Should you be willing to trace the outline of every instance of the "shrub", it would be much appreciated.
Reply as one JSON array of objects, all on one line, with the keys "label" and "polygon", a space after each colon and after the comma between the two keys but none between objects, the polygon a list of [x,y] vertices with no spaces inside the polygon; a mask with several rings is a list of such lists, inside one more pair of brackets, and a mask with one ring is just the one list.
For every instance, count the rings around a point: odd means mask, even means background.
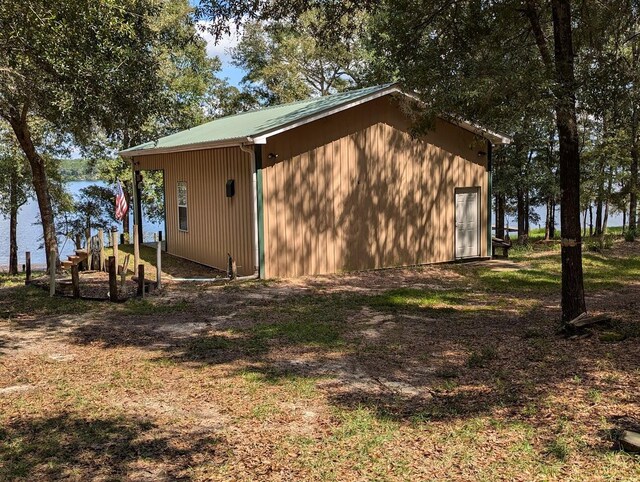
[{"label": "shrub", "polygon": [[596,252],[602,252],[605,250],[610,249],[613,245],[613,240],[612,236],[608,235],[602,235],[597,237],[591,238],[587,241],[586,246],[587,251]]},{"label": "shrub", "polygon": [[630,230],[632,229],[625,231],[624,237],[625,241],[630,242],[631,242],[635,241],[637,234],[636,230]]}]

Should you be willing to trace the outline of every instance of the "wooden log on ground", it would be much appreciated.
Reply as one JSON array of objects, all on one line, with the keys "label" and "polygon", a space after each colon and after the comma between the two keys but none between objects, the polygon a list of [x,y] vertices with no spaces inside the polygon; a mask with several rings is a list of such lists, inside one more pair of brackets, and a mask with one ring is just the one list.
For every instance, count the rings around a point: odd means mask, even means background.
[{"label": "wooden log on ground", "polygon": [[75,264],[71,266],[71,274],[72,288],[73,292],[72,294],[73,298],[79,298],[80,296],[79,277],[79,268],[77,264]]},{"label": "wooden log on ground", "polygon": [[118,300],[117,273],[117,267],[116,262],[114,256],[110,256],[108,261],[109,281],[109,295],[110,301],[115,302],[119,301]]},{"label": "wooden log on ground", "polygon": [[607,315],[597,315],[593,316],[586,313],[583,313],[574,319],[568,322],[567,324],[570,328],[575,329],[582,328],[596,324],[601,323],[608,323],[612,321],[611,317]]},{"label": "wooden log on ground", "polygon": [[25,285],[29,285],[31,282],[31,254],[28,250],[25,254],[26,275],[25,284]]},{"label": "wooden log on ground", "polygon": [[137,270],[140,263],[139,242],[140,242],[138,232],[138,228],[137,224],[134,224],[133,229],[134,252],[134,273],[136,269]]},{"label": "wooden log on ground", "polygon": [[53,297],[55,295],[56,283],[56,250],[52,249],[50,252],[50,261],[49,272],[50,280],[49,278],[50,292],[50,297]]},{"label": "wooden log on ground", "polygon": [[626,430],[622,432],[622,433],[619,439],[620,447],[629,452],[640,453],[640,434],[632,431]]},{"label": "wooden log on ground", "polygon": [[141,264],[137,266],[138,276],[138,280],[137,278],[138,286],[137,293],[139,297],[140,296],[144,297],[145,284],[144,275],[144,266],[145,265]]}]

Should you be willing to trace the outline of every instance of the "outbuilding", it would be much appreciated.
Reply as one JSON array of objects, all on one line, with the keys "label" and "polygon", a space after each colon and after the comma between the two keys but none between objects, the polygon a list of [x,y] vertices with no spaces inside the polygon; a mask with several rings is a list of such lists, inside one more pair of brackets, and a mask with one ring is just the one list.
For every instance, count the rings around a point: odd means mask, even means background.
[{"label": "outbuilding", "polygon": [[[489,256],[491,245],[490,207],[491,203],[491,147],[509,142],[508,138],[469,123],[441,117],[437,118],[432,129],[419,137],[412,136],[412,123],[403,106],[409,97],[395,84],[386,84],[229,116],[120,152],[130,160],[137,176],[143,169],[164,171],[166,244],[168,253],[225,270],[229,254],[235,259],[240,275],[258,274],[262,278],[291,277],[349,271],[426,264]],[[135,216],[140,221],[140,208]]]}]

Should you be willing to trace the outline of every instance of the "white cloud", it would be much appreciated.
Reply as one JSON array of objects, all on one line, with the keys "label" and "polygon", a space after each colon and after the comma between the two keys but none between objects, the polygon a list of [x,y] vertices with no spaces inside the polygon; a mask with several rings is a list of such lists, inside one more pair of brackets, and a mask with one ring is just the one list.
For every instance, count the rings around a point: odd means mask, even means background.
[{"label": "white cloud", "polygon": [[217,43],[212,34],[208,31],[208,27],[211,25],[211,21],[202,21],[198,23],[198,31],[200,35],[207,43],[207,54],[212,57],[217,56],[225,63],[231,63],[231,57],[230,50],[238,44],[242,31],[237,29],[234,23],[229,23],[229,34],[223,36]]}]

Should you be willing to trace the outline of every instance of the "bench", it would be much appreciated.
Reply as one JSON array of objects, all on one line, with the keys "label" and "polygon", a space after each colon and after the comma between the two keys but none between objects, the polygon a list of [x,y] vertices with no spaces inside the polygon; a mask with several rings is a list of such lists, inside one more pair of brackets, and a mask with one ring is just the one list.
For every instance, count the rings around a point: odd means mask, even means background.
[{"label": "bench", "polygon": [[[508,254],[509,250],[512,246],[511,242],[509,238],[503,239],[492,237],[492,258],[508,258]],[[502,250],[502,255],[496,255],[496,250]]]}]

